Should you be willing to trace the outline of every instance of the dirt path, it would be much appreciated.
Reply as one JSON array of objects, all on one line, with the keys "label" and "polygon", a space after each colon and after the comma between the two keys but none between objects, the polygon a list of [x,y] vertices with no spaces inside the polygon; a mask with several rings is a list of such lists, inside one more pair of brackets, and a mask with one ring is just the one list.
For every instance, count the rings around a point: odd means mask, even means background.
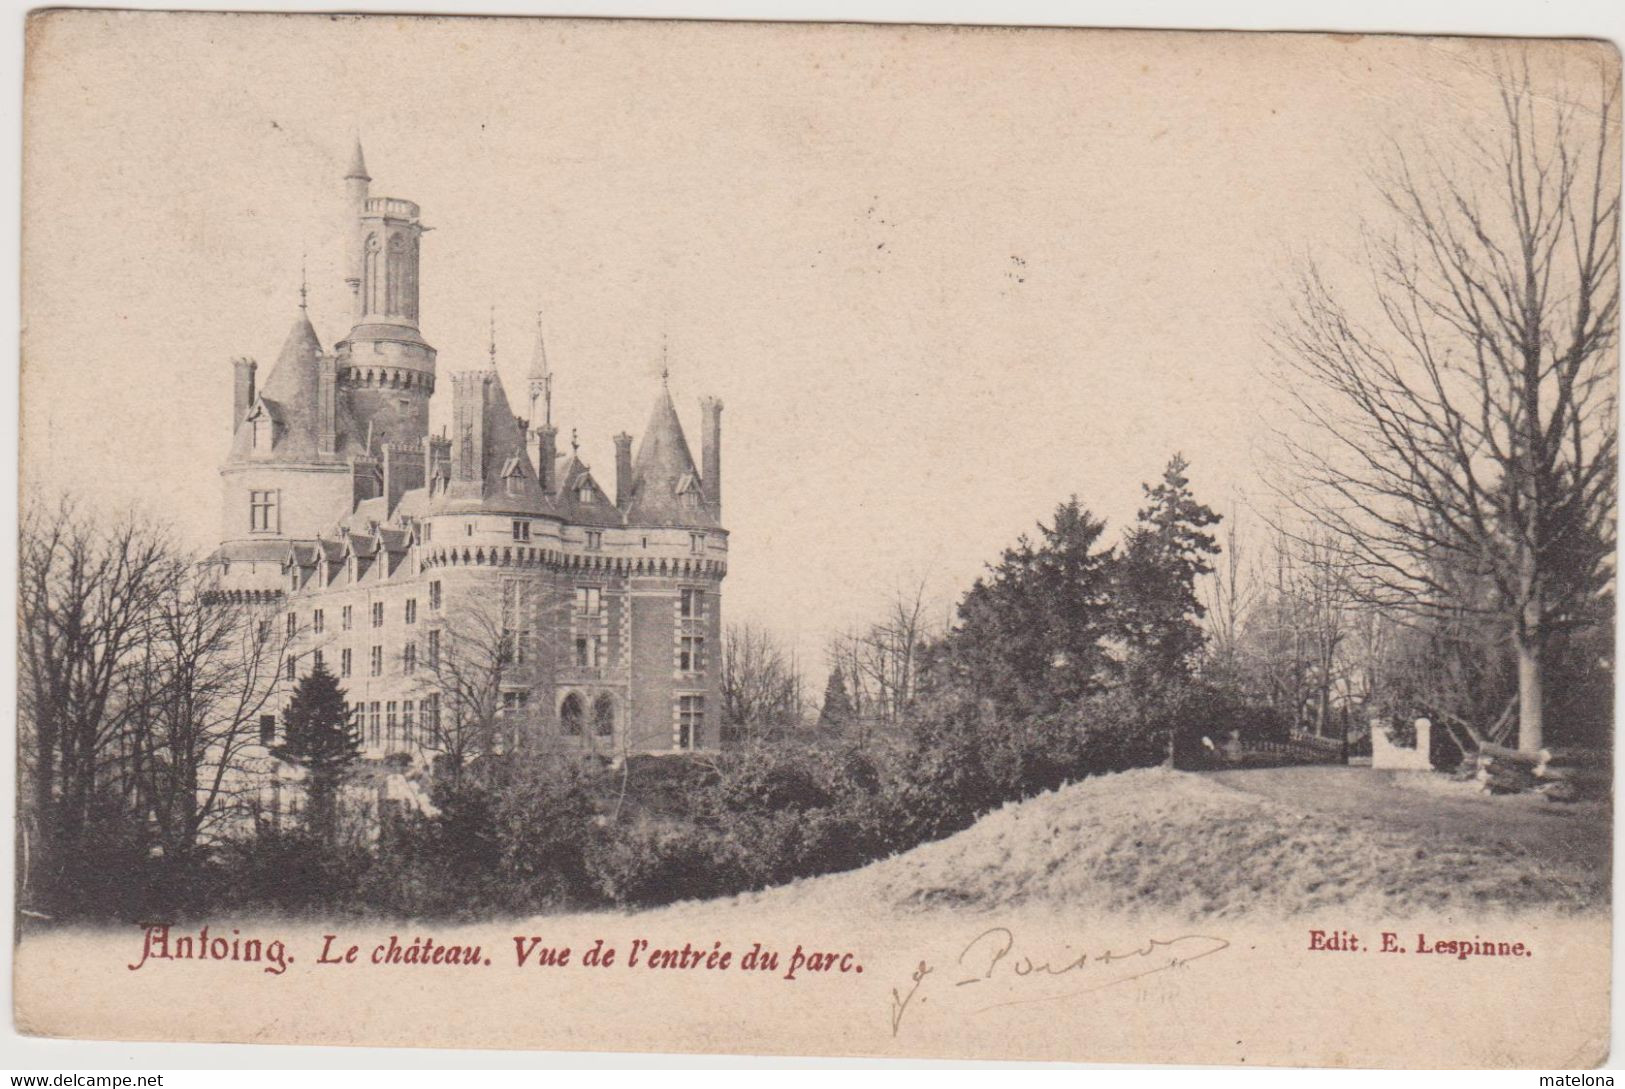
[{"label": "dirt path", "polygon": [[1605,804],[1561,805],[1537,796],[1489,796],[1476,793],[1471,786],[1417,773],[1378,771],[1360,767],[1320,766],[1216,771],[1206,776],[1232,789],[1260,796],[1306,814],[1320,815],[1332,821],[1405,828],[1447,840],[1493,846],[1512,846],[1551,862],[1609,871],[1611,864],[1611,824],[1609,808]]}]

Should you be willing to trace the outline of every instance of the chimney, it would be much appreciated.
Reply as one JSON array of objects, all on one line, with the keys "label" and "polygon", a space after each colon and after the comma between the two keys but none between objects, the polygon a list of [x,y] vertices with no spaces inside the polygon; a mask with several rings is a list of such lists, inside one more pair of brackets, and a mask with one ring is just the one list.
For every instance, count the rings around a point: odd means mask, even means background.
[{"label": "chimney", "polygon": [[614,436],[615,456],[616,505],[624,510],[631,500],[632,472],[632,455],[631,450],[633,439],[630,434],[623,432]]},{"label": "chimney", "polygon": [[702,457],[703,489],[713,517],[721,518],[720,430],[720,418],[723,407],[722,401],[715,397],[705,397],[701,402],[703,418],[702,429]]},{"label": "chimney", "polygon": [[255,388],[256,362],[250,358],[242,357],[233,360],[234,374],[234,391],[232,429],[233,435],[242,421],[255,397]]},{"label": "chimney", "polygon": [[337,362],[334,356],[323,354],[318,363],[318,453],[330,455],[336,451],[336,400]]},{"label": "chimney", "polygon": [[452,476],[455,481],[484,483],[486,475],[485,455],[486,451],[485,412],[490,372],[470,371],[454,375],[453,403],[454,431],[452,439]]},{"label": "chimney", "polygon": [[386,499],[386,515],[393,513],[404,491],[425,486],[428,458],[420,456],[420,445],[414,442],[397,444],[384,443],[381,448],[383,494]]},{"label": "chimney", "polygon": [[536,454],[536,466],[540,488],[544,494],[551,495],[554,490],[554,476],[556,465],[556,447],[557,429],[548,423],[532,431],[537,443]]},{"label": "chimney", "polygon": [[425,487],[429,484],[441,470],[445,470],[449,478],[450,441],[444,438],[430,436],[424,444],[423,470]]}]

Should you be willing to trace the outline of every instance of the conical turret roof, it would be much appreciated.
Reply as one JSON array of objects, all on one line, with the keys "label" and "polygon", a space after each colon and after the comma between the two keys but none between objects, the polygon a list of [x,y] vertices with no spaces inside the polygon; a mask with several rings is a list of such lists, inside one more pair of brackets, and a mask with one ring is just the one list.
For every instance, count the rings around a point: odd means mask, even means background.
[{"label": "conical turret roof", "polygon": [[354,144],[350,166],[346,174],[346,178],[358,178],[362,180],[371,181],[370,177],[367,172],[361,140],[357,135]]},{"label": "conical turret roof", "polygon": [[[322,461],[333,456],[320,454],[319,370],[323,349],[305,308],[301,308],[269,374],[260,386],[249,416],[262,411],[271,416],[276,425],[275,444],[271,456],[276,460]],[[233,444],[232,457],[248,457],[252,452],[252,428],[238,426]],[[346,439],[345,419],[336,420],[341,451]]]},{"label": "conical turret roof", "polygon": [[638,447],[632,470],[632,497],[626,511],[628,524],[651,526],[688,526],[706,528],[715,524],[695,483],[699,476],[668,388],[663,384]]}]

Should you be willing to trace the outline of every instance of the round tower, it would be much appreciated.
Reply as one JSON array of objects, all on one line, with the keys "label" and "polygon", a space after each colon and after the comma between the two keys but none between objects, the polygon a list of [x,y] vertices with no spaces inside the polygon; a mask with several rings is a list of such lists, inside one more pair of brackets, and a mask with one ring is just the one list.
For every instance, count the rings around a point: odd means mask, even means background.
[{"label": "round tower", "polygon": [[427,435],[429,402],[435,383],[435,350],[423,340],[419,327],[419,262],[422,228],[419,206],[408,200],[368,195],[368,182],[359,142],[346,181],[346,194],[354,216],[347,280],[355,296],[355,326],[337,346],[339,379],[360,438],[375,449],[384,442],[403,443],[420,441]]}]

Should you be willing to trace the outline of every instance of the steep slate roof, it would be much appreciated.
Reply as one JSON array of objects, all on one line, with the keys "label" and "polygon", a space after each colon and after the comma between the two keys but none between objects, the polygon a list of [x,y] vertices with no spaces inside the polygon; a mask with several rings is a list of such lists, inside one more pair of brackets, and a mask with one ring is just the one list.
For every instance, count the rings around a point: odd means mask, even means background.
[{"label": "steep slate roof", "polygon": [[630,501],[626,508],[626,520],[629,525],[713,528],[718,524],[708,511],[703,495],[696,487],[699,476],[668,389],[663,386],[642,437],[633,463]]},{"label": "steep slate roof", "polygon": [[[475,453],[481,460],[484,478],[477,483],[457,479],[459,470],[454,466],[452,478],[445,492],[436,498],[446,507],[459,510],[485,510],[505,513],[556,514],[556,503],[543,493],[526,447],[525,438],[513,413],[498,372],[493,368],[477,373],[487,388],[483,403],[484,450]],[[461,455],[459,440],[453,437],[453,461]]]},{"label": "steep slate roof", "polygon": [[[610,526],[623,525],[623,515],[599,486],[588,467],[575,454],[571,454],[559,471],[556,502],[566,521],[575,524]],[[582,487],[591,484],[592,498],[587,502],[581,502],[580,495]]]},{"label": "steep slate roof", "polygon": [[336,398],[337,451],[331,455],[320,455],[318,438],[319,418],[318,386],[321,343],[306,311],[301,309],[267,378],[257,390],[253,412],[263,406],[276,424],[274,447],[269,455],[255,458],[252,446],[252,428],[236,427],[230,459],[279,462],[340,461],[352,450],[360,452],[341,397]]}]

